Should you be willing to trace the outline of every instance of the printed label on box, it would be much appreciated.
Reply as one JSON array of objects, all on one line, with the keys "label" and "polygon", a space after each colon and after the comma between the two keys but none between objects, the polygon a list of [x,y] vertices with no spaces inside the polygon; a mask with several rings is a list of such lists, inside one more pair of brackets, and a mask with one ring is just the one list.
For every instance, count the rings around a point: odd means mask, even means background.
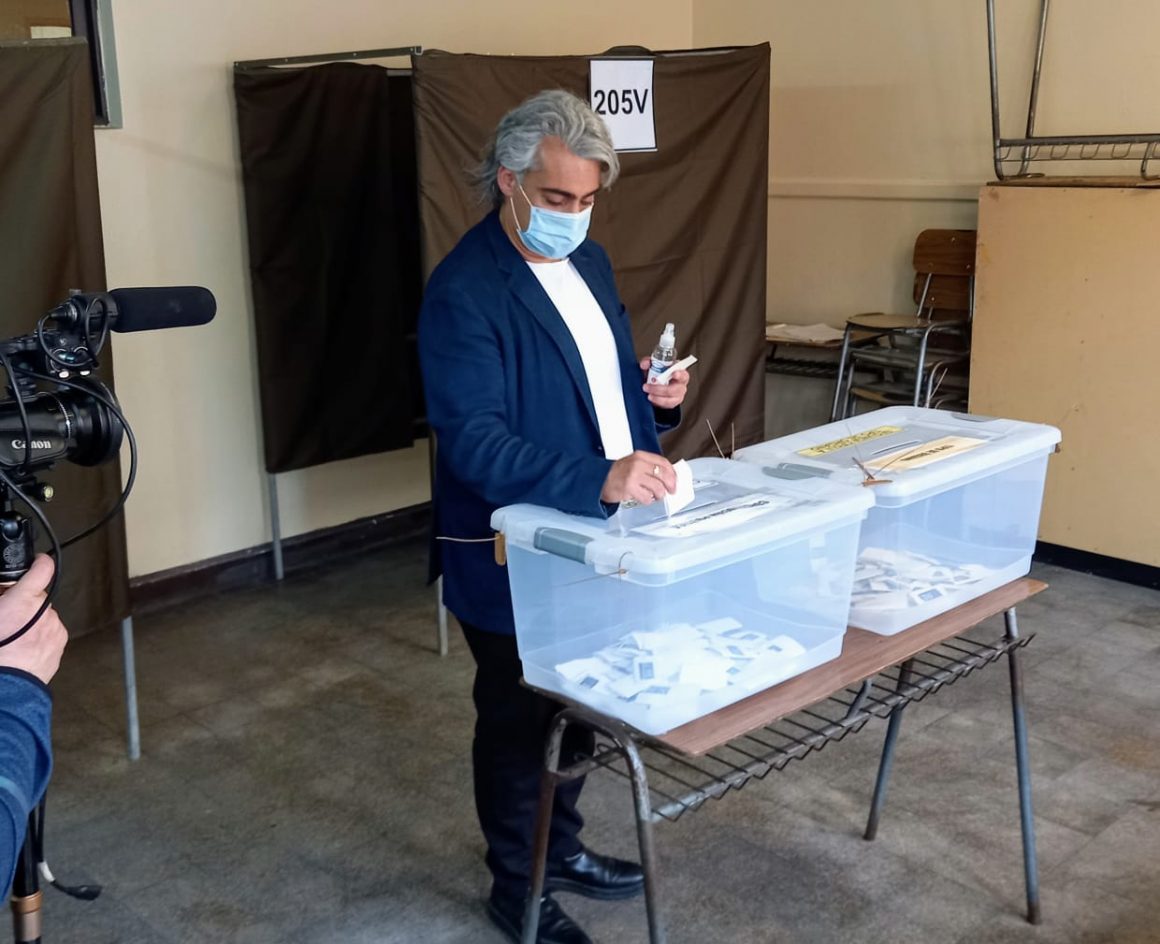
[{"label": "printed label on box", "polygon": [[902,432],[902,428],[894,426],[881,426],[842,438],[800,450],[797,454],[806,457],[818,457],[869,441],[897,433]]},{"label": "printed label on box", "polygon": [[905,471],[920,468],[966,452],[985,444],[988,440],[958,436],[947,436],[916,446],[911,446],[887,455],[866,461],[865,465],[879,473],[890,471]]}]

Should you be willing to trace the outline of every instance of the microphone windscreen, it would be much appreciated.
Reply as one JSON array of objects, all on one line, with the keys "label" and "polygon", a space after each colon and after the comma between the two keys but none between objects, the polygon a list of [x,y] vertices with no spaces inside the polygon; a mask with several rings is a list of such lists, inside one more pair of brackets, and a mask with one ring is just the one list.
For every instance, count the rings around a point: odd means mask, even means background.
[{"label": "microphone windscreen", "polygon": [[166,328],[202,325],[212,320],[216,312],[216,301],[209,289],[193,286],[166,286],[113,289],[110,293],[118,310],[110,326],[115,332],[128,332]]}]

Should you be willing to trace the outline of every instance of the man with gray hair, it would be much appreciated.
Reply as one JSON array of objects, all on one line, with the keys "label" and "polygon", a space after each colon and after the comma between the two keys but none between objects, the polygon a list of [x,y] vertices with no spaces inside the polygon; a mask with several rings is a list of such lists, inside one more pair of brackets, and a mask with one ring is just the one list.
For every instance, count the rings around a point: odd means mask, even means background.
[{"label": "man with gray hair", "polygon": [[[689,374],[677,370],[667,386],[644,383],[649,359],[637,360],[629,324],[606,253],[586,235],[596,195],[614,183],[620,167],[608,130],[584,101],[563,90],[539,92],[503,117],[475,177],[480,192],[493,208],[434,270],[427,287],[419,322],[419,348],[430,425],[437,437],[433,533],[439,537],[432,554],[432,576],[443,574],[445,605],[459,620],[477,666],[473,694],[477,715],[473,751],[475,799],[493,882],[487,913],[511,939],[519,941],[529,880],[535,814],[546,729],[559,705],[522,687],[507,573],[484,538],[496,507],[525,502],[606,518],[625,500],[650,504],[676,489],[674,468],[660,453],[658,433],[677,425]],[[547,888],[609,901],[632,897],[644,888],[640,866],[589,851],[580,843],[579,780],[559,788],[552,819]],[[590,938],[547,896],[542,904],[537,940],[549,944],[586,944]],[[592,736],[573,727],[564,741],[564,757],[591,753]]]}]

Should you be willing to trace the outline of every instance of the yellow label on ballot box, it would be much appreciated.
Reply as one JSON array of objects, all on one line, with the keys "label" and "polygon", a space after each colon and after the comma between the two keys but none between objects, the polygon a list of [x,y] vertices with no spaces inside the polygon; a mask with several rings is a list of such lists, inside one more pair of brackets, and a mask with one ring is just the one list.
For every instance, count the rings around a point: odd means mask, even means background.
[{"label": "yellow label on ballot box", "polygon": [[946,436],[920,445],[907,447],[890,454],[865,461],[865,465],[878,473],[916,469],[966,452],[984,444],[988,440],[958,436]]},{"label": "yellow label on ballot box", "polygon": [[881,426],[842,438],[797,451],[802,457],[818,457],[856,445],[890,435],[901,432],[903,428],[895,426]]}]

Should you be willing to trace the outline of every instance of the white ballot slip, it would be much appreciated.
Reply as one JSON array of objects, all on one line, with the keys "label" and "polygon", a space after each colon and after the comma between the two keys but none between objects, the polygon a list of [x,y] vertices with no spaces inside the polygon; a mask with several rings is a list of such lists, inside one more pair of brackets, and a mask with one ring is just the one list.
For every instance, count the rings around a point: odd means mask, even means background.
[{"label": "white ballot slip", "polygon": [[682,459],[675,463],[673,467],[677,477],[676,492],[672,494],[666,492],[663,498],[663,502],[666,515],[670,516],[686,507],[693,501],[695,496],[692,471],[686,460]]}]

